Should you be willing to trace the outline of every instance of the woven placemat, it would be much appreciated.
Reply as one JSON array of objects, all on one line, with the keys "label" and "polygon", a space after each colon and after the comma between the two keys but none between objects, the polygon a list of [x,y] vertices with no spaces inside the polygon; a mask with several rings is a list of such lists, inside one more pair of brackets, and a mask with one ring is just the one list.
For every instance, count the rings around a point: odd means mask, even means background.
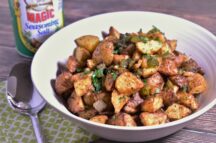
[{"label": "woven placemat", "polygon": [[[68,120],[63,117],[56,111],[51,107],[47,104],[43,111],[39,113],[39,118],[41,125],[42,130],[46,139],[46,142],[51,143],[87,143],[96,139],[97,137],[94,135],[84,130],[79,127],[74,123],[72,121]],[[6,82],[0,82],[0,142],[3,143],[37,143],[34,133],[30,118],[28,116],[22,115],[12,110],[8,104],[5,94],[5,88]]]}]

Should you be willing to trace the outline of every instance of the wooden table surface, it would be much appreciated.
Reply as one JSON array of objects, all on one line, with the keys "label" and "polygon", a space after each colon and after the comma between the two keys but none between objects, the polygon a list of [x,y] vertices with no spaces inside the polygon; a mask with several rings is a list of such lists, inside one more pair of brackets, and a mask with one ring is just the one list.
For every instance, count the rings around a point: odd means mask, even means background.
[{"label": "wooden table surface", "polygon": [[[66,25],[67,25],[80,19],[88,17],[94,15],[107,12],[122,11],[130,10],[151,11],[165,13],[170,14],[184,18],[196,23],[204,27],[216,35],[216,0],[64,0],[65,20]],[[216,143],[216,105],[215,107],[197,119],[190,125],[186,127],[180,131],[174,134],[154,142],[175,143],[196,143],[200,142],[207,143]],[[0,4],[0,80],[6,80],[7,77],[10,70],[13,65],[19,62],[29,60],[19,55],[18,54],[15,48],[15,42],[12,29],[11,19],[9,11],[8,4],[7,0],[2,0]],[[104,140],[100,140],[96,141],[99,143],[110,142]]]}]

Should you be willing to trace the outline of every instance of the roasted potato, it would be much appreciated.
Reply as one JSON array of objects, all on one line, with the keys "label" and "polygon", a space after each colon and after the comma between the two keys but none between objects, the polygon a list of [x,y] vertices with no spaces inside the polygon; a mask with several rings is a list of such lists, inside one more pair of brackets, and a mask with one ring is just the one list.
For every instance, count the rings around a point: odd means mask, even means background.
[{"label": "roasted potato", "polygon": [[86,60],[90,58],[91,56],[89,51],[84,48],[78,47],[75,49],[75,57],[78,62],[78,63],[82,65],[86,63]]},{"label": "roasted potato", "polygon": [[87,67],[91,69],[94,69],[96,66],[97,65],[95,61],[91,59],[88,59],[87,62]]},{"label": "roasted potato", "polygon": [[82,96],[88,93],[89,92],[94,91],[94,86],[93,88],[91,76],[85,75],[87,76],[85,76],[79,80],[75,81],[74,84],[74,89],[76,93],[77,96]]},{"label": "roasted potato", "polygon": [[170,76],[177,75],[178,73],[178,71],[175,61],[172,60],[167,58],[168,59],[165,59],[163,60],[161,65],[160,66],[158,71],[163,74]]},{"label": "roasted potato", "polygon": [[95,117],[90,118],[90,122],[91,121],[104,124],[107,122],[108,118],[108,116],[104,115],[96,115],[98,116],[93,116]]},{"label": "roasted potato", "polygon": [[115,28],[111,26],[109,30],[109,36],[112,36],[116,38],[117,39],[121,38],[120,37],[120,34]]},{"label": "roasted potato", "polygon": [[55,90],[57,93],[57,94],[61,96],[61,95],[65,95],[63,94],[69,91],[69,90],[73,88],[73,83],[71,79],[71,75],[72,77],[71,73],[67,72],[63,72],[59,75],[58,76],[55,81]]},{"label": "roasted potato", "polygon": [[148,112],[153,113],[157,111],[163,107],[163,100],[161,96],[159,95],[155,96],[153,96],[148,98],[145,100],[144,101],[141,105],[141,110],[145,112]]},{"label": "roasted potato", "polygon": [[166,114],[162,112],[150,113],[146,112],[142,112],[139,117],[140,117],[140,119],[143,125],[146,126],[150,126],[163,124],[169,121],[168,120],[168,119]]},{"label": "roasted potato", "polygon": [[162,89],[164,85],[164,81],[161,75],[160,76],[160,72],[159,74],[158,72],[154,74],[148,78],[147,79],[147,84],[150,89],[150,94],[155,94],[160,93],[160,92]]},{"label": "roasted potato", "polygon": [[138,106],[144,101],[140,96],[138,92],[134,94],[132,98],[130,98],[130,99],[124,107],[124,111],[127,113],[132,114],[136,113],[138,110]]},{"label": "roasted potato", "polygon": [[188,60],[182,63],[181,68],[185,71],[190,72],[197,73],[197,72],[203,75],[204,73],[202,69],[197,63],[195,60],[191,59]]},{"label": "roasted potato", "polygon": [[135,76],[135,75],[130,72],[125,72],[123,73],[116,79],[115,86],[118,91],[123,94],[132,94],[136,92],[141,89],[144,85],[142,81]]},{"label": "roasted potato", "polygon": [[167,40],[167,42],[172,52],[176,50],[177,44],[177,40]]},{"label": "roasted potato", "polygon": [[[93,117],[97,114],[97,111],[95,109],[91,108],[80,112],[78,112],[78,116],[85,119],[89,119]],[[81,98],[81,97],[80,96],[80,98]]]},{"label": "roasted potato", "polygon": [[191,110],[188,108],[182,105],[175,103],[173,103],[173,104],[169,106],[165,112],[170,120],[177,120],[187,116],[191,114]]},{"label": "roasted potato", "polygon": [[192,94],[198,94],[205,91],[207,88],[207,83],[205,79],[201,74],[197,73],[193,74],[192,76],[188,76],[187,78],[189,82],[189,92]]},{"label": "roasted potato", "polygon": [[163,100],[163,104],[166,106],[168,106],[176,102],[177,100],[177,98],[174,92],[173,91],[173,90],[168,89],[166,90],[161,92],[160,95],[161,96]]},{"label": "roasted potato", "polygon": [[119,113],[114,115],[110,118],[112,119],[109,119],[108,124],[120,126],[137,126],[135,121],[134,120],[132,116],[126,113]]},{"label": "roasted potato", "polygon": [[161,42],[159,42],[155,40],[151,40],[145,43],[141,42],[137,42],[136,45],[137,51],[138,49],[141,53],[146,54],[153,54],[159,50],[162,46]]},{"label": "roasted potato", "polygon": [[78,62],[74,56],[69,56],[69,58],[68,58],[66,66],[68,70],[72,73],[75,72],[79,65]]},{"label": "roasted potato", "polygon": [[84,35],[86,36],[82,36],[76,39],[75,41],[78,46],[81,47],[85,48],[87,50],[92,53],[94,51],[96,47],[99,43],[99,38],[97,36],[91,35]]},{"label": "roasted potato", "polygon": [[116,64],[120,64],[122,60],[125,60],[129,58],[129,56],[127,55],[119,55],[115,54],[113,58],[113,62]]},{"label": "roasted potato", "polygon": [[116,79],[115,75],[114,75],[110,73],[108,74],[107,74],[105,78],[104,85],[107,91],[111,91],[114,87],[115,81],[115,77]]},{"label": "roasted potato", "polygon": [[93,60],[98,64],[101,63],[105,63],[107,66],[111,64],[113,60],[114,54],[113,55],[114,46],[112,42],[105,41],[101,43],[97,46],[92,55]]},{"label": "roasted potato", "polygon": [[111,101],[114,107],[115,111],[115,113],[119,113],[123,107],[129,100],[129,96],[128,96],[124,94],[119,93],[119,92],[115,90],[112,92]]},{"label": "roasted potato", "polygon": [[77,113],[81,112],[85,110],[85,108],[82,98],[83,97],[77,96],[75,92],[74,91],[68,99],[67,102],[69,110],[73,113]]},{"label": "roasted potato", "polygon": [[95,97],[95,94],[91,92],[89,92],[84,95],[83,96],[83,100],[85,104],[89,106],[93,106],[94,102],[96,101],[94,97]]},{"label": "roasted potato", "polygon": [[194,110],[198,109],[199,105],[198,107],[198,103],[193,95],[185,92],[177,92],[176,96],[178,100],[179,103],[184,105],[192,110]]},{"label": "roasted potato", "polygon": [[176,76],[171,76],[170,79],[173,83],[181,88],[186,87],[188,87],[188,81],[186,77],[181,75],[174,75]]}]

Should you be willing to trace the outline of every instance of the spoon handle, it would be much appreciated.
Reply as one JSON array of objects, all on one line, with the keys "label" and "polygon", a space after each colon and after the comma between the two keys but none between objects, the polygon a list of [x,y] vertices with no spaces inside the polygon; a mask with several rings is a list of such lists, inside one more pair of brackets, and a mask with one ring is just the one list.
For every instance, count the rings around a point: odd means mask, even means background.
[{"label": "spoon handle", "polygon": [[45,140],[43,134],[42,134],[40,126],[39,121],[37,114],[33,114],[35,115],[30,115],[30,116],[34,130],[35,135],[38,143],[45,143]]}]

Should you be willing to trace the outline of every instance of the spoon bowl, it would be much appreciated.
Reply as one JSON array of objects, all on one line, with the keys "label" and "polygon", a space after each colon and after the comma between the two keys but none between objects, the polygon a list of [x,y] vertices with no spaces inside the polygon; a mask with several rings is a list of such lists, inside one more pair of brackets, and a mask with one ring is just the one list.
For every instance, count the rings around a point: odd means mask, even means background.
[{"label": "spoon bowl", "polygon": [[11,108],[20,113],[30,116],[38,143],[43,143],[44,139],[41,133],[41,130],[39,125],[39,121],[37,115],[44,107],[46,104],[45,100],[42,98],[34,87],[31,80],[30,71],[31,64],[29,63],[19,63],[14,66],[11,71],[8,78],[7,85],[7,98],[8,102],[11,107]]}]

